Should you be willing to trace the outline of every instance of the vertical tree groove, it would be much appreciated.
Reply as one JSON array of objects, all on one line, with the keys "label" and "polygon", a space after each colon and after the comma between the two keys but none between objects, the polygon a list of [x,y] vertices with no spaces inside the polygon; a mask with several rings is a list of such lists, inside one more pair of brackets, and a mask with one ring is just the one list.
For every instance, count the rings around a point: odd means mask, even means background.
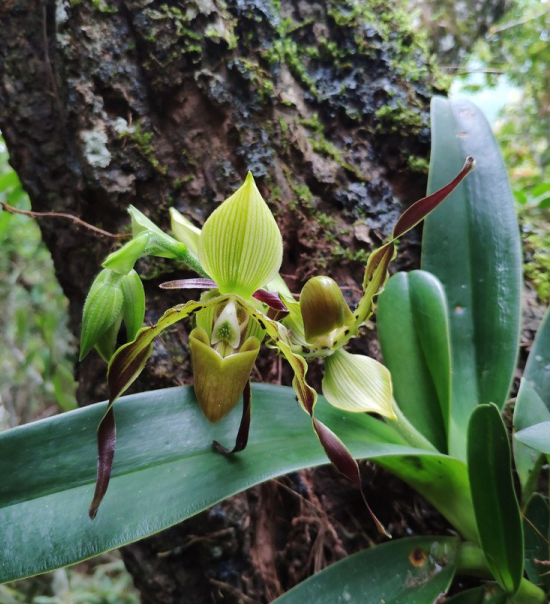
[{"label": "vertical tree groove", "polygon": [[[162,227],[168,227],[168,208],[174,206],[199,225],[240,183],[250,169],[276,216],[286,244],[283,270],[294,292],[320,267],[349,288],[349,303],[358,301],[352,286],[361,282],[365,254],[387,236],[403,205],[423,195],[429,141],[428,100],[438,87],[426,49],[416,39],[398,2],[384,1],[197,0],[193,1],[123,0],[72,1],[4,0],[0,5],[0,126],[11,153],[11,160],[31,198],[34,210],[66,212],[114,233],[124,233],[130,221],[125,210],[131,202]],[[329,469],[323,468],[266,484],[234,498],[165,533],[126,548],[122,555],[147,603],[266,602],[321,567],[377,539],[358,495]],[[62,219],[42,218],[40,226],[55,263],[58,278],[68,298],[73,329],[78,335],[84,298],[102,259],[120,243]],[[182,325],[155,344],[155,353],[137,387],[142,390],[188,382],[190,375],[186,331]],[[172,265],[159,259],[139,262],[139,272],[146,277],[148,321],[155,321],[180,294],[160,292],[158,283],[182,276]],[[80,404],[105,399],[105,365],[92,354],[78,367]],[[386,488],[376,489],[381,475],[366,467],[374,506],[384,523],[405,514],[399,502],[388,503]],[[415,236],[402,247],[401,265],[415,264]],[[277,379],[277,364],[265,359],[259,363],[263,380]],[[375,354],[377,345],[368,336],[354,345]],[[394,521],[395,535],[404,528]]]}]

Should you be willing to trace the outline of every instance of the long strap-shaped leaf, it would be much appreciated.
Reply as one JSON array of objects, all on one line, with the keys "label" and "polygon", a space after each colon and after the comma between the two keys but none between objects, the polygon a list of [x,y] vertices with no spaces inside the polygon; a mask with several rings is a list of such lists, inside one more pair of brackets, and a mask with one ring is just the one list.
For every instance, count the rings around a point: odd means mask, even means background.
[{"label": "long strap-shaped leaf", "polygon": [[275,600],[272,604],[344,604],[348,602],[355,604],[432,604],[440,599],[450,586],[454,576],[458,558],[459,540],[453,537],[410,537],[374,547],[352,555],[319,572]]},{"label": "long strap-shaped leaf", "polygon": [[110,395],[108,408],[100,423],[98,430],[98,453],[96,486],[94,496],[89,508],[89,517],[94,519],[107,490],[111,475],[116,443],[116,427],[113,404],[137,378],[143,370],[152,352],[152,343],[155,337],[168,327],[197,311],[212,305],[221,303],[230,297],[226,295],[204,302],[191,301],[183,305],[179,305],[168,310],[155,325],[143,328],[138,332],[134,340],[118,349],[109,364],[108,381]]},{"label": "long strap-shaped leaf", "polygon": [[477,404],[494,402],[501,409],[507,398],[516,365],[519,340],[521,289],[521,254],[518,227],[513,198],[505,168],[490,126],[479,109],[467,100],[451,100],[437,97],[432,100],[432,148],[428,191],[438,188],[450,178],[468,155],[476,156],[476,171],[452,195],[450,201],[436,209],[427,219],[424,228],[422,247],[422,268],[436,276],[443,284],[448,302],[451,341],[452,387],[449,453],[462,459],[466,458],[466,435],[469,418]]}]

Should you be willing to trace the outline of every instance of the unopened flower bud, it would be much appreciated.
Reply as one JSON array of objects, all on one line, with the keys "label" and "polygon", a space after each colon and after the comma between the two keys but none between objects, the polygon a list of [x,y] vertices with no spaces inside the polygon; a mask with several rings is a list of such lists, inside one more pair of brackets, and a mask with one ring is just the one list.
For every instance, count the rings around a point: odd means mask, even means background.
[{"label": "unopened flower bud", "polygon": [[339,287],[334,280],[326,276],[318,276],[309,280],[303,288],[300,298],[300,306],[303,319],[306,340],[314,344],[317,339],[329,336],[333,331],[353,321],[353,315],[347,304]]}]

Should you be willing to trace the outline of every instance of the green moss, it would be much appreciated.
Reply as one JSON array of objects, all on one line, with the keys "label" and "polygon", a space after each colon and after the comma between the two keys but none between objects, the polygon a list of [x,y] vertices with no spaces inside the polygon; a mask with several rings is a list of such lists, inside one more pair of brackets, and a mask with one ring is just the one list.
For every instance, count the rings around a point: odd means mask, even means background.
[{"label": "green moss", "polygon": [[541,301],[546,304],[550,303],[550,232],[547,226],[547,215],[538,210],[526,209],[522,208],[519,212],[519,219],[521,224],[523,236],[523,244],[525,256],[524,272],[526,276],[533,284]]},{"label": "green moss", "polygon": [[275,40],[271,46],[260,52],[261,56],[268,66],[273,67],[281,63],[285,63],[289,68],[292,74],[315,96],[318,94],[316,89],[314,80],[309,74],[302,59],[303,51],[299,45],[291,38],[286,38],[286,33],[284,27],[279,33],[282,37]]},{"label": "green moss", "polygon": [[[92,4],[95,9],[99,12],[105,14],[115,14],[118,12],[118,8],[113,6],[108,5],[105,0],[92,0]],[[75,6],[75,4],[71,3],[71,6]]]},{"label": "green moss", "polygon": [[250,85],[250,87],[258,96],[259,100],[262,104],[275,98],[275,87],[268,72],[257,63],[251,60],[240,57],[233,59],[230,63],[231,67],[237,70]]},{"label": "green moss", "polygon": [[343,248],[340,244],[336,244],[333,249],[332,254],[335,260],[345,260],[354,262],[358,262],[362,264],[366,264],[370,253],[363,249],[353,251],[348,248]]},{"label": "green moss", "polygon": [[425,174],[427,174],[429,169],[429,162],[426,158],[412,155],[410,155],[407,162],[410,169],[414,172]]},{"label": "green moss", "polygon": [[136,146],[143,158],[147,160],[156,171],[163,175],[167,173],[167,167],[162,165],[156,156],[154,147],[151,143],[153,136],[153,132],[144,130],[142,122],[137,122],[133,131],[123,135],[123,137],[128,137]]},{"label": "green moss", "polygon": [[[297,184],[295,181],[293,185],[292,183],[292,188],[296,196],[297,200],[303,208],[309,209],[313,207],[314,196],[308,186],[304,183]],[[291,209],[295,209],[295,205],[293,208],[291,205]]]},{"label": "green moss", "polygon": [[330,230],[334,229],[337,225],[337,221],[333,218],[327,215],[326,213],[321,212],[317,214],[317,221],[322,228],[326,230]]},{"label": "green moss", "polygon": [[424,125],[419,110],[415,110],[404,107],[402,101],[398,100],[395,106],[391,105],[385,105],[378,109],[375,114],[380,123],[377,126],[377,130],[381,132],[401,132],[404,130],[411,132],[419,131]]},{"label": "green moss", "polygon": [[190,174],[182,178],[177,178],[174,180],[173,187],[176,191],[178,190],[187,183],[193,180],[196,177],[192,174]]},{"label": "green moss", "polygon": [[299,123],[305,126],[311,130],[315,133],[319,134],[323,133],[323,126],[319,120],[318,114],[314,112],[313,116],[307,119],[299,119]]}]

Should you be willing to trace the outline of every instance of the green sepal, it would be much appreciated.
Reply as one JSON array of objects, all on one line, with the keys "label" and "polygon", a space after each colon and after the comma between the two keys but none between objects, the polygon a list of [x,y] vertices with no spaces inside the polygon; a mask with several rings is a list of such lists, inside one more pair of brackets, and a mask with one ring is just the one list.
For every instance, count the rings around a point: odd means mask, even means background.
[{"label": "green sepal", "polygon": [[281,236],[276,221],[257,188],[251,173],[249,173],[243,185],[216,209],[206,222],[200,234],[198,249],[200,264],[217,284],[221,293],[231,293],[248,298],[258,289],[275,278],[281,265],[283,249]]},{"label": "green sepal", "polygon": [[119,317],[95,344],[95,348],[98,353],[105,362],[109,363],[116,350],[117,339],[122,321],[122,317]]},{"label": "green sepal", "polygon": [[171,226],[174,237],[176,240],[184,244],[191,253],[198,255],[198,243],[201,230],[193,224],[184,216],[174,208],[170,208]]},{"label": "green sepal", "polygon": [[128,274],[133,268],[138,259],[144,254],[150,239],[150,233],[144,231],[123,246],[109,255],[102,265],[103,267],[124,275]]},{"label": "green sepal", "polygon": [[81,336],[80,353],[80,360],[83,360],[88,353],[116,321],[121,317],[123,301],[123,295],[120,283],[120,275],[108,269],[104,269],[96,278],[91,287],[84,305]]},{"label": "green sepal", "polygon": [[323,394],[329,403],[333,406],[349,412],[373,412],[392,419],[397,419],[393,407],[393,398],[391,377],[388,369],[374,359],[361,355],[351,354],[344,350],[340,349],[325,359],[325,373],[322,383]]},{"label": "green sepal", "polygon": [[124,298],[123,302],[122,315],[125,325],[127,337],[127,341],[132,341],[143,324],[145,313],[145,294],[143,284],[139,276],[134,269],[121,279],[121,286]]},{"label": "green sepal", "polygon": [[187,247],[172,237],[165,233],[141,212],[132,205],[127,209],[131,216],[133,233],[135,237],[145,233],[149,233],[149,239],[145,250],[145,254],[171,259],[178,259],[186,261],[188,257]]},{"label": "green sepal", "polygon": [[260,341],[254,337],[248,338],[239,351],[223,358],[211,347],[207,333],[201,328],[197,326],[190,334],[189,341],[192,357],[195,393],[203,413],[210,422],[215,423],[226,417],[237,404],[248,380],[260,348]]}]

